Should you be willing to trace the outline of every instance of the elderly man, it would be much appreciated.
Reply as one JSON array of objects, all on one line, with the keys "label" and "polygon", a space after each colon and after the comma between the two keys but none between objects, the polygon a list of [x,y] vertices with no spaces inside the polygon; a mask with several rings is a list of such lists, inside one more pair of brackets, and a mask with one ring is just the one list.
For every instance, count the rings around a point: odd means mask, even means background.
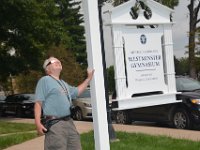
[{"label": "elderly man", "polygon": [[[72,120],[70,116],[71,112],[70,110],[71,104],[71,100],[74,99],[84,91],[89,84],[93,76],[94,70],[87,70],[88,75],[86,79],[77,87],[71,86],[64,81],[60,79],[60,75],[62,68],[61,62],[55,57],[51,57],[46,59],[43,66],[47,75],[41,78],[38,82],[36,88],[35,95],[36,97],[34,110],[35,114],[35,123],[37,128],[37,132],[41,135],[45,133],[45,142],[44,146],[45,150],[81,150],[80,137]],[[44,118],[46,118],[51,126],[48,130],[41,122],[41,112],[43,111]]]}]

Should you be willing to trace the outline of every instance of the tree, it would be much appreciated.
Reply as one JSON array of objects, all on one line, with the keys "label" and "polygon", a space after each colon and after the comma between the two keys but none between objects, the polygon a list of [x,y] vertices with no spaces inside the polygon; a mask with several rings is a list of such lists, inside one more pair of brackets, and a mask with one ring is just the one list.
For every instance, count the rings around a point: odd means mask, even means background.
[{"label": "tree", "polygon": [[[10,75],[16,75],[22,72],[29,70],[40,70],[46,53],[49,47],[53,45],[57,45],[57,46],[61,44],[68,49],[75,52],[76,56],[86,56],[85,52],[84,29],[80,24],[82,23],[82,17],[78,12],[81,7],[75,7],[79,4],[71,0],[16,0],[2,0],[0,7],[0,74],[0,80],[4,80]],[[83,58],[81,59],[80,61],[85,61],[86,57]]]},{"label": "tree", "polygon": [[21,73],[17,76],[13,77],[12,76],[14,83],[12,83],[12,89],[13,93],[34,93],[37,82],[40,77],[42,77],[43,73],[41,72],[36,71],[32,70],[30,71]]},{"label": "tree", "polygon": [[198,19],[198,17],[200,6],[200,1],[192,0],[190,0],[190,4],[188,5],[189,15],[190,16],[189,19],[190,19],[189,22],[189,61],[190,73],[190,77],[195,78],[197,77],[195,57],[195,46],[196,48],[195,38],[197,31],[200,27],[197,27],[197,25],[200,21],[200,19]]},{"label": "tree", "polygon": [[80,14],[80,2],[76,2],[73,0],[57,0],[57,2],[61,10],[60,15],[60,17],[64,24],[66,29],[65,29],[69,36],[69,45],[67,48],[72,51],[76,58],[77,62],[78,62],[83,65],[86,66],[87,62],[85,38],[84,34],[85,34],[83,23],[83,16],[84,15]]},{"label": "tree", "polygon": [[48,57],[53,56],[59,59],[62,63],[63,69],[61,73],[61,78],[68,82],[68,83],[72,85],[76,85],[80,84],[83,80],[85,77],[86,79],[87,74],[86,70],[82,68],[80,64],[77,61],[76,63],[76,58],[74,56],[72,51],[68,50],[63,46],[58,46],[60,47],[54,46],[50,48],[47,53]]},{"label": "tree", "polygon": [[108,82],[108,86],[109,92],[114,92],[115,90],[115,85],[114,72],[114,66],[110,66],[110,67],[106,69],[107,73]]},{"label": "tree", "polygon": [[58,14],[58,9],[53,1],[49,1],[23,0],[17,0],[19,1],[11,0],[2,0],[0,7],[0,44],[0,57],[1,61],[0,66],[0,70],[1,78],[6,77],[10,74],[14,75],[19,73],[25,70],[38,70],[40,65],[41,61],[40,61],[49,45],[56,42],[61,42],[67,41],[67,34],[64,35],[61,27],[62,23],[56,15]]},{"label": "tree", "polygon": [[187,58],[183,58],[183,57],[179,59],[178,59],[175,57],[174,56],[175,68],[176,75],[189,75],[189,59]]},{"label": "tree", "polygon": [[[46,57],[53,56],[59,59],[62,63],[63,69],[61,73],[61,78],[69,83],[69,84],[73,85],[77,85],[81,83],[86,76],[87,74],[76,61],[75,57],[73,56],[72,51],[66,50],[67,49],[63,46],[59,46],[59,47],[54,46],[50,48],[49,49],[46,54]],[[18,76],[12,77],[13,78],[15,82],[13,86],[14,93],[30,93],[34,92],[38,80],[41,76],[45,75],[44,70],[40,71],[37,71],[31,70],[29,71],[25,71],[19,74]],[[42,68],[42,64],[40,67]]]}]

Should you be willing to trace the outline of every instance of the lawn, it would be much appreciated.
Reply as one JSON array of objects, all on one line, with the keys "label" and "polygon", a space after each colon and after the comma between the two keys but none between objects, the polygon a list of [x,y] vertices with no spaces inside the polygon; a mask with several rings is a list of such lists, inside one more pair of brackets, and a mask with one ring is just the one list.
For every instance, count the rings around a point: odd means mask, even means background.
[{"label": "lawn", "polygon": [[19,123],[15,123],[0,121],[0,150],[4,149],[10,146],[21,143],[23,142],[34,138],[38,136],[37,135],[35,131],[35,125],[31,124]]},{"label": "lawn", "polygon": [[35,126],[34,124],[20,123],[13,123],[4,121],[0,121],[0,135],[5,134],[11,133],[22,132],[32,131],[35,130]]},{"label": "lawn", "polygon": [[[154,136],[136,133],[116,132],[116,136],[119,141],[117,142],[112,142],[110,145],[110,149],[113,150],[170,150],[200,150],[200,142],[197,142],[188,140],[174,139],[169,137],[161,136]],[[1,150],[10,146],[21,143],[23,142],[34,138],[37,137],[34,124],[16,123],[12,123],[8,122],[0,121],[0,150]],[[91,132],[87,133],[81,134],[81,141],[83,149],[84,150],[94,150],[94,137],[93,132]]]},{"label": "lawn", "polygon": [[[169,137],[161,136],[154,136],[136,133],[130,133],[120,132],[116,132],[116,135],[119,140],[119,142],[112,142],[110,145],[110,149],[113,150],[200,150],[200,142],[191,141],[187,140],[175,139]],[[93,132],[89,132],[91,133],[82,134],[81,136],[81,140],[83,148],[83,150],[94,150],[94,141]]]}]

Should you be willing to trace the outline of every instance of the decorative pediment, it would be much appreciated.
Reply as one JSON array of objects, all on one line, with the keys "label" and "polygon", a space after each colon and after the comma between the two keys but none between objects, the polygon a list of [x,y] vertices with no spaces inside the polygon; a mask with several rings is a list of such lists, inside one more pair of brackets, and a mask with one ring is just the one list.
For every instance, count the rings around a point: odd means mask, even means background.
[{"label": "decorative pediment", "polygon": [[109,11],[110,15],[110,24],[124,24],[139,25],[144,24],[142,25],[149,24],[162,24],[171,23],[171,15],[174,11],[171,9],[158,3],[153,0],[131,0],[129,1],[116,7]]}]

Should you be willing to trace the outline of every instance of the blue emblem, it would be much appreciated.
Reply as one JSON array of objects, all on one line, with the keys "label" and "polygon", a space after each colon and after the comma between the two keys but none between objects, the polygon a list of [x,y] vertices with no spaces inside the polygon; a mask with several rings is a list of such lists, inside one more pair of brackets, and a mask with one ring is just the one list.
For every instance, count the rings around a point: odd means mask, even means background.
[{"label": "blue emblem", "polygon": [[146,36],[143,34],[140,36],[140,40],[142,44],[146,44],[147,40]]}]

